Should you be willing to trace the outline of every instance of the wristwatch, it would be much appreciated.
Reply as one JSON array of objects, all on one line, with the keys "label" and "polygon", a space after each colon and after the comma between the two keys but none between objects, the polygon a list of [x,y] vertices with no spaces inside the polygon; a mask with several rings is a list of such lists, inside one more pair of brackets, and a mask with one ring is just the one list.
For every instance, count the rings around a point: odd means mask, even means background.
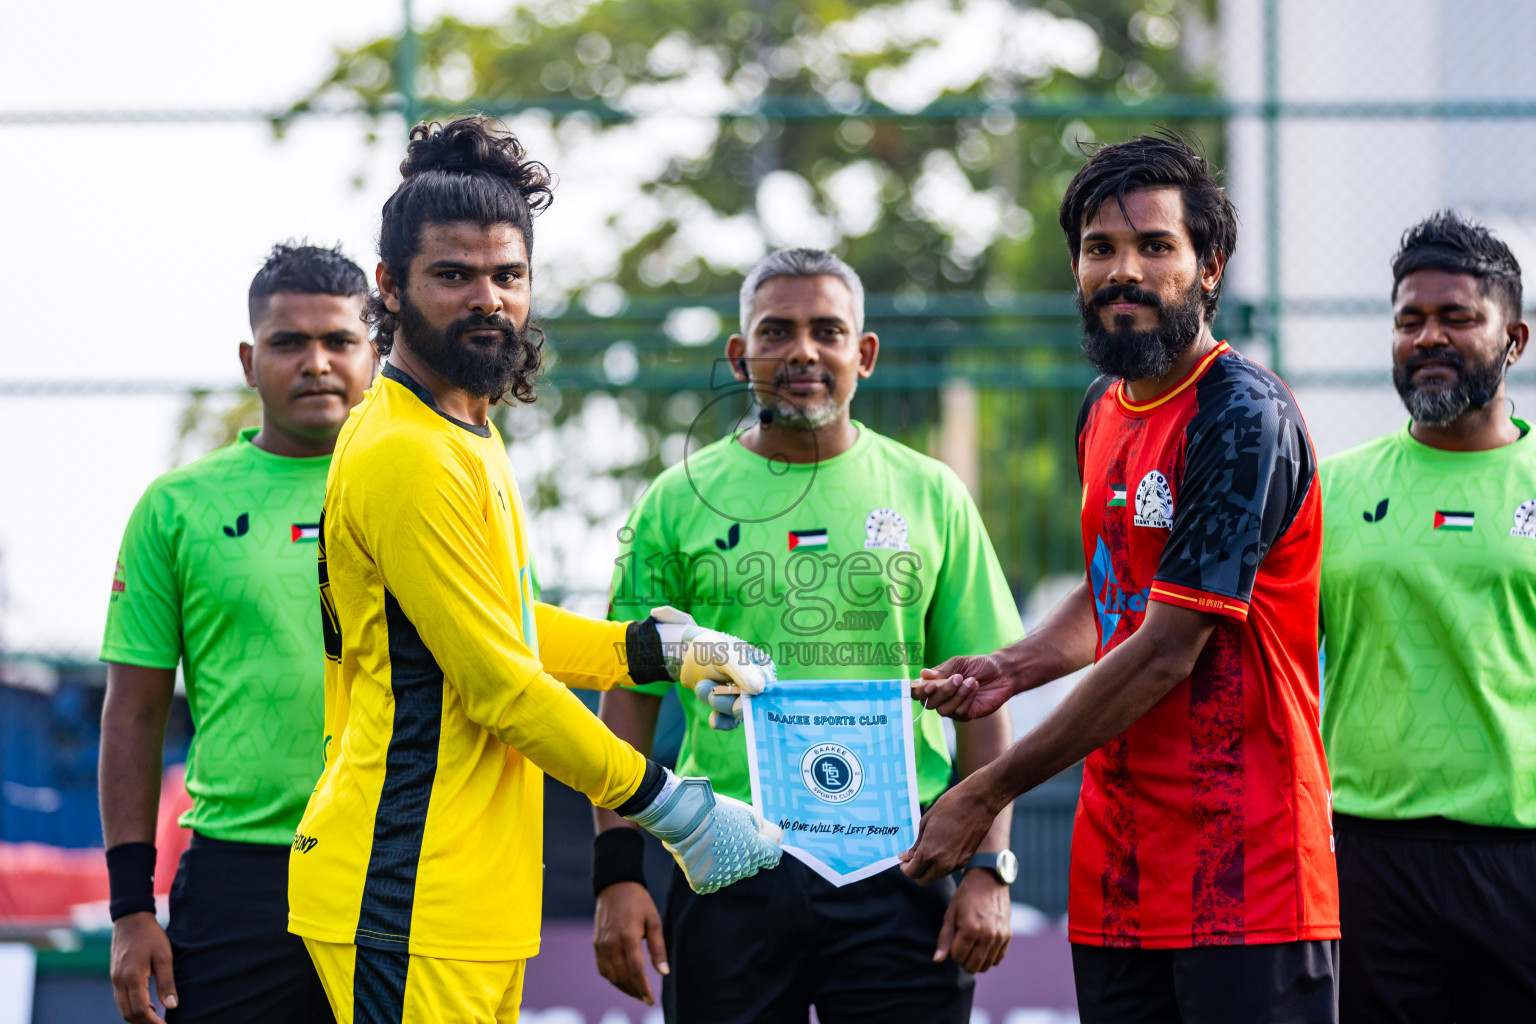
[{"label": "wristwatch", "polygon": [[972,856],[963,870],[982,869],[992,871],[1004,885],[1010,885],[1015,881],[1018,871],[1017,858],[1011,850],[1006,849],[996,853],[979,853]]}]

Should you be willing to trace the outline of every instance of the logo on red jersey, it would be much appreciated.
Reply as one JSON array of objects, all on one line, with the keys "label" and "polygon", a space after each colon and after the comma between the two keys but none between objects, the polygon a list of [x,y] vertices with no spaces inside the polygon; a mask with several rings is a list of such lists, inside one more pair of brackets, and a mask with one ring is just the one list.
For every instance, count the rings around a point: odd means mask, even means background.
[{"label": "logo on red jersey", "polygon": [[1119,581],[1113,565],[1113,559],[1101,536],[1097,540],[1095,553],[1089,565],[1089,572],[1099,622],[1101,649],[1110,642],[1118,627],[1121,618],[1124,614],[1145,612],[1149,591],[1123,586]]},{"label": "logo on red jersey", "polygon": [[1161,472],[1154,470],[1146,474],[1137,487],[1135,497],[1135,514],[1132,522],[1138,526],[1168,529],[1172,527],[1173,499],[1167,480]]}]

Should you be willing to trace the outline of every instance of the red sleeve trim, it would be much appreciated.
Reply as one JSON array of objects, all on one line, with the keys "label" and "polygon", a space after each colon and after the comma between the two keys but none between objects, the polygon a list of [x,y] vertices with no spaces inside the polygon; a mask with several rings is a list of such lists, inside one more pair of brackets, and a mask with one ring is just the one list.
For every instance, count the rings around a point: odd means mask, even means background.
[{"label": "red sleeve trim", "polygon": [[1150,590],[1150,598],[1168,604],[1217,614],[1242,622],[1246,620],[1249,610],[1249,603],[1237,599],[1198,590],[1159,580],[1154,582]]}]

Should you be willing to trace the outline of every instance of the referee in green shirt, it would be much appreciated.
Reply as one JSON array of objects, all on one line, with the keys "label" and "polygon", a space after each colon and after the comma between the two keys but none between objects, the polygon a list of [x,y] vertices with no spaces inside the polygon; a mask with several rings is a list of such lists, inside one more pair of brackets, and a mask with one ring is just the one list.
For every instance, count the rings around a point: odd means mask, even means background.
[{"label": "referee in green shirt", "polygon": [[1519,265],[1507,246],[1483,228],[1444,211],[1409,229],[1393,262],[1393,380],[1412,417],[1407,427],[1323,461],[1324,537],[1321,596],[1326,661],[1322,726],[1331,772],[1341,907],[1341,1020],[1422,1024],[1504,1022],[1536,1018],[1536,442],[1527,423],[1510,415],[1503,378],[1527,346]]},{"label": "referee in green shirt", "polygon": [[[908,679],[953,655],[992,650],[1023,635],[1019,615],[981,520],[965,488],[948,468],[850,419],[849,402],[875,365],[879,339],[863,329],[863,285],[845,262],[817,249],[774,252],[748,275],[741,292],[741,333],[730,338],[725,352],[738,379],[749,382],[762,411],[752,428],[703,448],[659,476],[637,504],[624,531],[610,610],[613,618],[642,617],[656,604],[671,604],[718,628],[771,647],[781,679]],[[806,1020],[813,1004],[823,1024],[969,1022],[973,973],[1000,963],[1011,937],[1009,811],[1000,816],[962,882],[919,887],[896,868],[837,889],[794,858],[717,894],[699,898],[675,878],[662,918],[643,883],[640,836],[628,822],[599,809],[594,865],[597,906],[595,942],[600,972],[621,990],[651,1003],[641,943],[662,972],[665,1019],[686,1024]],[[709,777],[719,793],[751,800],[744,730],[712,730],[708,706],[689,695],[679,771]],[[663,686],[605,693],[600,716],[616,733],[645,752],[651,746]],[[913,729],[920,803],[927,805],[948,788],[953,768],[940,719],[929,713]],[[957,769],[965,776],[1000,753],[1011,739],[1008,720],[956,724]]]},{"label": "referee in green shirt", "polygon": [[[109,666],[103,713],[99,786],[114,918],[111,971],[118,1008],[126,1020],[142,1024],[160,1021],[148,998],[151,974],[171,1024],[331,1021],[331,1013],[303,943],[287,932],[287,863],[295,829],[321,769],[324,678],[315,546],[330,457],[338,432],[371,381],[376,362],[361,316],[368,286],[363,272],[337,250],[279,244],[255,277],[248,293],[253,342],[239,345],[245,378],[262,399],[262,426],[242,433],[235,443],[151,482],[129,519],[116,565],[101,657]],[[156,921],[152,884],[164,730],[179,663],[195,728],[184,777],[194,804],[180,822],[195,831],[172,884],[168,933]]]}]

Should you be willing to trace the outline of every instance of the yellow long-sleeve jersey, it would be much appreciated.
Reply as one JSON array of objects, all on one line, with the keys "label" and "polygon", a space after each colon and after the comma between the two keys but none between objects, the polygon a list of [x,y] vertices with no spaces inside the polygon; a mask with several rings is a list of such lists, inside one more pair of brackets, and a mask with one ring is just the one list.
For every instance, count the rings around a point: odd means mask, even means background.
[{"label": "yellow long-sleeve jersey", "polygon": [[591,620],[532,601],[524,515],[503,443],[494,428],[461,423],[441,414],[427,391],[397,368],[388,367],[341,431],[327,482],[319,555],[326,652],[325,767],[297,830],[290,861],[290,931],[309,938],[450,959],[507,961],[537,954],[541,905],[543,771],[610,808],[634,794],[645,773],[643,756],[613,735],[561,682],[599,689],[630,682],[624,664],[625,625]]}]

